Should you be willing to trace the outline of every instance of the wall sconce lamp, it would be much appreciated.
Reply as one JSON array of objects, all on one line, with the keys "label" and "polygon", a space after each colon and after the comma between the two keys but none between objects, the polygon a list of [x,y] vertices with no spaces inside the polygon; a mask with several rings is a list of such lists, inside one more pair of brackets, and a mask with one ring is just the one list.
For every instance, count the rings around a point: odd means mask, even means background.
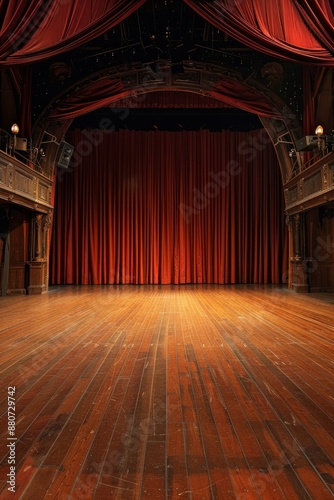
[{"label": "wall sconce lamp", "polygon": [[322,137],[324,130],[323,132],[323,127],[320,125],[319,124],[316,128],[315,133],[318,139],[317,138],[317,143],[319,152],[322,151],[323,147],[322,146]]},{"label": "wall sconce lamp", "polygon": [[16,141],[16,137],[19,131],[19,128],[17,124],[15,123],[14,123],[11,128],[11,131],[13,135],[13,155],[15,155]]},{"label": "wall sconce lamp", "polygon": [[319,153],[324,154],[326,151],[330,153],[333,149],[334,141],[334,131],[332,130],[331,134],[324,134],[323,126],[318,125],[315,130],[315,135],[307,135],[296,141],[295,148],[297,152],[308,151],[314,151],[317,149]]}]

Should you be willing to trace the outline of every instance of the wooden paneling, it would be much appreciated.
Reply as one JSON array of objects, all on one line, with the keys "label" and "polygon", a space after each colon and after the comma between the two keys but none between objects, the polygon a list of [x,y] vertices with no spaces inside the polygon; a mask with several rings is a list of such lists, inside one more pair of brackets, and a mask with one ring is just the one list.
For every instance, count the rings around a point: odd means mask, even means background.
[{"label": "wooden paneling", "polygon": [[[27,210],[12,206],[7,206],[7,208],[9,219],[9,238],[10,242],[8,283],[7,290],[8,295],[25,294],[26,292],[26,261],[28,257],[29,231],[29,220],[30,216]],[[1,272],[2,274],[4,264],[3,262],[1,268]]]},{"label": "wooden paneling", "polygon": [[[114,286],[58,287],[41,296],[4,297],[0,299],[1,317],[1,417],[0,498],[41,499],[150,499],[293,499],[332,499],[334,491],[334,453],[333,294],[296,294],[284,287],[250,286]],[[16,385],[16,495],[7,491],[7,386]]]},{"label": "wooden paneling", "polygon": [[30,209],[37,210],[42,213],[47,213],[52,207],[51,203],[52,193],[52,181],[48,178],[17,159],[13,156],[11,156],[3,151],[0,151],[0,199],[14,203]]},{"label": "wooden paneling", "polygon": [[308,257],[310,261],[310,265],[308,271],[310,290],[317,292],[323,291],[334,292],[334,218],[330,216],[334,213],[334,207],[325,210],[321,207],[309,211],[306,215],[307,239],[307,245]]},{"label": "wooden paneling", "polygon": [[303,212],[322,205],[327,202],[334,200],[334,152],[329,152],[323,156],[316,158],[314,162],[309,165],[292,178],[287,181],[284,185],[285,198],[286,204],[286,212],[290,215]]}]

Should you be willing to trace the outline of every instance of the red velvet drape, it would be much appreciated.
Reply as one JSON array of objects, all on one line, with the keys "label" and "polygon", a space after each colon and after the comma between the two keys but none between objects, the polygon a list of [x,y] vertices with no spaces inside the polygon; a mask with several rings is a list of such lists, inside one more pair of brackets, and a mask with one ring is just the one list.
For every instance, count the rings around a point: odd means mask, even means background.
[{"label": "red velvet drape", "polygon": [[244,110],[248,112],[277,119],[282,119],[282,110],[280,111],[271,103],[268,100],[263,94],[241,81],[224,79],[219,81],[216,85],[214,90],[210,91],[211,96],[217,99],[221,99],[230,105]]},{"label": "red velvet drape", "polygon": [[73,49],[105,32],[123,20],[143,4],[146,0],[23,0],[11,0],[1,3],[0,10],[1,27],[0,34],[0,65],[9,65],[31,63],[51,57]]},{"label": "red velvet drape", "polygon": [[[126,97],[131,93],[127,90],[123,90],[124,86],[121,80],[116,80],[110,77],[105,77],[96,81],[90,82],[86,85],[78,89],[70,96],[62,100],[50,111],[49,116],[52,119],[70,119],[90,112],[105,106],[111,105],[121,100],[126,101]],[[244,83],[237,80],[224,79],[219,81],[213,90],[209,92],[209,96],[215,101],[222,101],[230,106],[239,108],[252,113],[278,119],[282,118],[282,111],[278,110],[263,94]]]},{"label": "red velvet drape", "polygon": [[334,58],[333,48],[334,42],[333,43],[334,33],[334,23],[333,0],[305,0],[301,3],[300,0],[293,0],[294,3],[299,10],[302,17],[312,33],[320,40],[323,46],[327,47],[332,54]]},{"label": "red velvet drape", "polygon": [[[334,18],[331,0],[309,0],[302,2],[298,0],[256,0],[216,0],[212,3],[205,0],[183,0],[207,20],[237,40],[254,49],[271,55],[301,62],[334,66],[333,58],[334,52],[333,38]],[[0,64],[10,65],[34,62],[72,49],[100,35],[121,21],[142,5],[147,0],[80,0],[10,0],[0,4],[1,27],[0,32]]]},{"label": "red velvet drape", "polygon": [[[309,0],[303,3],[296,0],[216,0],[212,2],[205,0],[183,0],[206,20],[232,37],[255,50],[277,57],[294,61],[318,65],[334,66],[333,16],[331,4],[333,0]],[[300,9],[298,4],[304,4],[308,4]]]},{"label": "red velvet drape", "polygon": [[124,86],[121,80],[108,77],[104,77],[96,81],[90,82],[86,86],[77,89],[75,93],[67,98],[63,99],[55,108],[50,111],[49,115],[51,119],[70,119],[82,115],[111,104],[123,96],[122,91]]},{"label": "red velvet drape", "polygon": [[26,43],[32,36],[43,20],[45,13],[51,8],[52,0],[10,0],[0,2],[0,62],[2,62],[14,53]]},{"label": "red velvet drape", "polygon": [[130,283],[136,284],[199,283],[280,283],[286,270],[285,223],[282,219],[283,205],[280,174],[275,153],[263,129],[249,133],[225,132],[142,132],[126,131],[108,132],[74,131],[67,138],[77,148],[72,169],[58,178],[51,249],[50,280],[51,284],[107,284]]},{"label": "red velvet drape", "polygon": [[118,100],[110,107],[122,108],[141,108],[162,109],[171,108],[175,109],[180,108],[212,109],[221,108],[230,108],[232,106],[222,101],[220,96],[216,99],[211,97],[207,94],[199,94],[186,89],[183,91],[172,89],[161,88],[159,91],[148,91],[145,93],[135,95],[131,94],[124,98]]}]

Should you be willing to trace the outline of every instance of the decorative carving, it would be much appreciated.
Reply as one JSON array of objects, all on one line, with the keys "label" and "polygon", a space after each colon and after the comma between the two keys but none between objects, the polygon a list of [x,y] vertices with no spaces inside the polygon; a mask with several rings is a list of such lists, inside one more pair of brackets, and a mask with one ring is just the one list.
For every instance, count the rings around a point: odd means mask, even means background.
[{"label": "decorative carving", "polygon": [[36,227],[38,231],[40,231],[42,226],[42,219],[43,215],[41,214],[37,214],[35,218],[36,222]]},{"label": "decorative carving", "polygon": [[303,197],[303,191],[304,179],[302,179],[304,178],[300,179],[299,186],[299,199],[302,199]]},{"label": "decorative carving", "polygon": [[32,178],[25,175],[20,172],[16,171],[15,180],[15,186],[16,190],[20,191],[34,197],[33,180]]},{"label": "decorative carving", "polygon": [[35,219],[36,235],[35,252],[35,256],[34,260],[39,261],[37,260],[41,260],[42,256],[42,231],[43,215],[41,214],[36,214]]},{"label": "decorative carving", "polygon": [[37,192],[38,184],[37,179],[35,176],[33,179],[33,196],[35,200],[37,197]]},{"label": "decorative carving", "polygon": [[327,165],[324,165],[323,168],[323,185],[324,189],[327,189],[328,179],[327,175],[328,173],[328,169]]},{"label": "decorative carving", "polygon": [[39,199],[44,201],[48,201],[48,190],[46,186],[40,184],[39,187]]},{"label": "decorative carving", "polygon": [[49,214],[44,215],[43,220],[43,231],[46,232],[51,228],[53,216],[52,212],[47,213]]},{"label": "decorative carving", "polygon": [[7,167],[2,165],[0,165],[0,184],[6,184],[6,177]]},{"label": "decorative carving", "polygon": [[294,260],[299,261],[301,260],[301,253],[300,236],[301,222],[301,218],[300,214],[295,214],[293,217],[293,247]]},{"label": "decorative carving", "polygon": [[66,64],[67,63],[61,62],[55,62],[50,65],[49,70],[50,74],[54,77],[53,78],[62,84],[64,83],[66,79],[70,77],[71,73],[71,67]]},{"label": "decorative carving", "polygon": [[321,174],[320,172],[316,172],[315,174],[309,177],[305,178],[304,182],[303,195],[305,197],[307,197],[319,191],[321,191]]},{"label": "decorative carving", "polygon": [[10,197],[11,199],[15,198],[15,201],[18,205],[23,204],[38,211],[42,212],[44,207],[50,208],[52,195],[52,181],[24,164],[17,159],[13,159],[13,163],[8,163],[7,158],[0,153],[0,188],[6,198]]},{"label": "decorative carving", "polygon": [[[284,186],[287,194],[286,199],[286,210],[289,214],[303,211],[323,205],[325,200],[333,200],[334,190],[334,151],[320,158],[317,162],[313,163],[301,172],[287,182]],[[296,197],[296,192],[298,197]]]},{"label": "decorative carving", "polygon": [[[189,83],[197,85],[199,85],[201,81],[201,72],[197,71],[190,71],[192,72],[177,73],[173,75],[173,77],[172,81],[175,83]],[[215,82],[217,81],[216,79]]]},{"label": "decorative carving", "polygon": [[296,231],[299,231],[300,227],[300,214],[296,214],[294,215],[294,219],[295,227]]},{"label": "decorative carving", "polygon": [[14,178],[13,171],[13,167],[10,163],[8,166],[8,187],[11,188],[13,187],[13,176]]},{"label": "decorative carving", "polygon": [[264,65],[261,70],[262,77],[266,79],[268,83],[268,86],[273,87],[279,87],[282,85],[284,77],[284,70],[282,65],[276,62],[269,62]]}]

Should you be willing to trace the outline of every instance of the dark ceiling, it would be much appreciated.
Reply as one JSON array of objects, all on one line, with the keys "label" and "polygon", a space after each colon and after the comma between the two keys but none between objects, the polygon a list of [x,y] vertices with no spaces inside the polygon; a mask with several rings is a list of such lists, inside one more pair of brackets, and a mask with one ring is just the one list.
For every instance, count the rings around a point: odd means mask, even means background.
[{"label": "dark ceiling", "polygon": [[244,131],[255,130],[262,127],[261,123],[258,116],[236,108],[218,109],[189,109],[185,108],[171,109],[133,108],[128,114],[120,113],[120,109],[102,108],[99,110],[76,118],[71,125],[70,129],[100,128],[101,124],[107,119],[112,123],[113,130],[117,131],[122,129],[150,131],[190,131],[206,129],[212,131],[220,131],[224,130],[239,131]]},{"label": "dark ceiling", "polygon": [[[69,66],[69,75],[62,83],[53,77],[49,67],[60,59],[51,59],[33,66],[33,87],[35,91],[33,102],[33,119],[37,118],[50,101],[66,88],[89,74],[108,68],[135,64],[139,62],[147,64],[154,71],[161,60],[170,60],[172,72],[178,73],[183,71],[182,61],[197,61],[220,64],[225,68],[232,68],[240,72],[245,79],[251,77],[266,83],[261,71],[263,65],[275,59],[263,54],[249,49],[209,24],[184,3],[179,0],[150,0],[134,13],[114,28],[76,50],[63,54],[60,61]],[[148,130],[155,125],[162,129],[167,127],[172,130],[189,129],[197,130],[204,127],[216,130],[218,127],[236,129],[255,128],[260,123],[257,118],[239,110],[220,110],[215,113],[211,110],[187,110],[150,110],[131,110],[131,119],[121,127],[136,129],[142,129],[145,121]],[[301,67],[297,64],[275,60],[284,67],[285,78],[278,93],[299,117],[302,111]],[[99,112],[77,119],[73,125],[79,127],[85,127],[90,119],[92,124],[98,120]]]}]

